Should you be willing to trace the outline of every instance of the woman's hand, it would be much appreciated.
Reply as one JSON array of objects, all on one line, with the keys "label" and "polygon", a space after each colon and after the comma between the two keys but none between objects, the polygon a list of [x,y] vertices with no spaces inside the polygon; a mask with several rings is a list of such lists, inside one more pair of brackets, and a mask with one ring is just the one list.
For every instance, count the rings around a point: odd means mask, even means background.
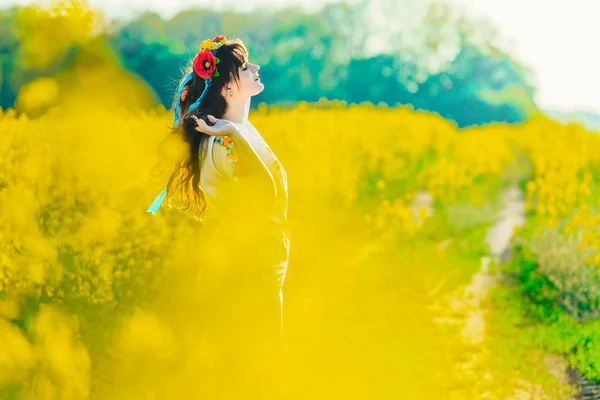
[{"label": "woman's hand", "polygon": [[237,128],[229,121],[221,119],[218,119],[211,115],[206,116],[210,122],[214,124],[212,126],[208,125],[204,120],[192,115],[191,117],[195,120],[198,125],[193,128],[197,131],[213,136],[230,136],[237,132]]}]

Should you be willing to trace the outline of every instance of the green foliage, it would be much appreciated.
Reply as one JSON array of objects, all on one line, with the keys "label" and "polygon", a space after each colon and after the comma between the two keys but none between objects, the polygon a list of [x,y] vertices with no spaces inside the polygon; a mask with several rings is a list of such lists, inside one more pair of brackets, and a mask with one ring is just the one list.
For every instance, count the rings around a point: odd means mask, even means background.
[{"label": "green foliage", "polygon": [[[525,121],[536,109],[533,100],[533,92],[524,68],[515,63],[508,54],[491,46],[493,35],[482,34],[488,29],[481,22],[458,16],[449,5],[433,4],[425,6],[407,2],[406,7],[416,12],[427,6],[419,28],[405,37],[414,37],[414,42],[393,41],[381,36],[381,26],[396,25],[394,7],[386,9],[386,19],[376,29],[364,19],[365,5],[330,4],[317,13],[307,13],[298,9],[288,9],[274,12],[260,9],[245,13],[199,9],[185,10],[167,21],[154,12],[146,12],[129,21],[117,21],[105,27],[103,35],[126,68],[140,77],[152,89],[163,106],[170,109],[182,67],[194,54],[200,41],[217,33],[240,37],[249,46],[253,61],[259,64],[267,89],[257,96],[255,103],[279,104],[302,101],[315,102],[322,97],[356,103],[411,104],[415,109],[435,112],[462,127],[500,121],[512,123]],[[50,75],[58,68],[68,68],[72,59],[61,60],[50,69],[31,69],[24,75],[13,56],[21,51],[24,42],[16,36],[15,15],[7,11],[0,14],[5,35],[0,35],[0,66],[6,82],[0,86],[0,106],[7,108],[13,105],[19,88],[34,77]],[[453,51],[448,54],[432,44],[441,40],[435,32],[442,26],[454,33],[443,39]],[[424,65],[422,60],[430,60],[435,67]]]},{"label": "green foliage", "polygon": [[[518,287],[501,285],[494,288],[491,294],[492,301],[495,310],[492,328],[497,336],[512,337],[511,344],[514,351],[524,353],[542,350],[565,358],[572,367],[576,367],[585,378],[594,383],[600,384],[600,353],[598,349],[600,345],[600,322],[596,320],[589,320],[583,323],[566,314],[553,303],[542,300],[533,303],[530,296],[523,296],[523,291]],[[528,292],[532,295],[536,284],[530,284]],[[521,266],[531,271],[536,268],[532,262],[530,266]],[[520,368],[522,364],[514,364],[514,368]],[[544,286],[538,279],[539,287]]]},{"label": "green foliage", "polygon": [[557,303],[557,291],[548,278],[539,272],[536,262],[526,255],[526,250],[522,246],[514,250],[516,256],[510,263],[500,266],[501,271],[514,279],[512,283],[517,285],[517,290],[529,301],[524,303],[525,310],[530,317],[540,322],[549,321],[556,321],[560,316],[562,312]]},{"label": "green foliage", "polygon": [[541,233],[528,239],[520,238],[516,240],[517,250],[517,256],[506,271],[517,280],[522,294],[532,302],[532,315],[542,320],[557,320],[559,309],[579,320],[597,317],[600,310],[600,276],[595,268],[587,264],[585,260],[594,254],[594,250],[590,248],[579,249],[580,237],[563,235],[556,229],[544,229]]}]

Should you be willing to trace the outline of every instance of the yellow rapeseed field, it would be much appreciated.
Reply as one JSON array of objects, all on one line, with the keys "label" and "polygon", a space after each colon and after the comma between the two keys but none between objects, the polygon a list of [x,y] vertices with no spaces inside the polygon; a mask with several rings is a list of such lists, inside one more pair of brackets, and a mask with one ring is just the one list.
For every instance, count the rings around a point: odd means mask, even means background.
[{"label": "yellow rapeseed field", "polygon": [[[523,125],[497,124],[460,130],[439,115],[403,108],[322,100],[315,104],[301,102],[288,109],[261,104],[249,117],[272,147],[289,174],[290,218],[294,221],[290,267],[285,287],[285,324],[290,344],[284,380],[272,383],[299,399],[434,398],[504,398],[512,380],[491,367],[476,371],[464,370],[473,347],[460,345],[460,330],[451,326],[442,332],[433,323],[432,288],[458,285],[478,268],[478,259],[465,260],[446,250],[450,241],[466,242],[452,230],[465,221],[450,221],[447,211],[453,206],[468,211],[493,203],[501,187],[521,184],[526,194],[529,217],[522,236],[542,237],[542,228],[557,229],[565,243],[570,234],[581,240],[569,252],[585,252],[586,269],[600,264],[600,250],[598,171],[600,137],[576,125],[562,125],[539,115]],[[173,119],[139,80],[125,71],[100,39],[89,39],[95,25],[94,16],[74,5],[69,21],[29,7],[21,15],[24,66],[45,67],[72,45],[82,46],[72,69],[31,81],[21,89],[14,109],[0,111],[0,394],[19,399],[187,399],[200,397],[203,389],[194,383],[216,357],[200,335],[203,321],[198,316],[198,265],[218,261],[224,252],[205,258],[196,250],[204,238],[203,224],[187,213],[163,206],[154,217],[145,211],[167,181],[169,171],[164,161],[187,150],[185,144],[174,140],[169,147],[158,147]],[[413,200],[424,192],[431,196],[431,208],[413,209]],[[479,366],[494,358],[495,349],[487,349]],[[559,284],[565,275],[556,269],[547,272]]]},{"label": "yellow rapeseed field", "polygon": [[[180,370],[179,386],[193,381],[194,366],[211,350],[193,338],[202,321],[194,320],[195,272],[202,259],[192,250],[202,237],[202,223],[179,211],[164,206],[155,217],[144,211],[166,182],[166,172],[157,175],[157,144],[166,133],[172,116],[163,108],[146,109],[114,101],[108,95],[102,100],[71,101],[33,119],[9,109],[0,116],[0,237],[0,310],[3,322],[1,336],[13,344],[0,374],[0,382],[15,386],[25,398],[52,398],[45,391],[54,390],[75,398],[134,398],[131,392],[176,393],[164,370],[186,362],[193,366]],[[363,328],[352,332],[347,325],[329,326],[323,318],[361,299],[359,288],[374,296],[362,304],[366,314],[393,327],[398,336],[385,349],[400,356],[392,374],[420,373],[420,379],[407,379],[401,391],[434,397],[447,385],[427,385],[428,375],[453,367],[435,364],[435,354],[449,339],[432,337],[427,312],[380,316],[381,307],[391,299],[380,297],[379,283],[402,278],[411,298],[397,299],[397,311],[407,302],[424,308],[427,300],[415,291],[434,277],[425,272],[428,257],[413,254],[403,261],[374,257],[375,252],[405,252],[419,240],[420,221],[431,216],[424,208],[416,216],[410,206],[416,192],[430,192],[436,210],[461,202],[476,206],[488,202],[519,154],[524,153],[534,166],[528,193],[529,204],[574,208],[591,195],[584,186],[591,176],[587,171],[595,155],[589,150],[586,163],[577,156],[555,165],[548,158],[548,144],[543,132],[552,132],[568,146],[585,141],[588,146],[597,142],[580,131],[578,142],[565,139],[565,129],[546,119],[515,127],[501,125],[460,131],[438,116],[401,107],[393,109],[365,104],[348,106],[342,102],[324,100],[314,105],[299,103],[290,110],[262,105],[249,116],[277,153],[288,172],[290,187],[290,218],[297,221],[287,287],[290,330],[296,340],[310,338],[306,330],[323,333],[329,341],[343,333],[344,348],[330,348],[330,357],[352,357],[356,363],[377,372],[385,356],[376,352],[366,359],[347,346],[353,341],[365,350],[374,344]],[[372,390],[373,380],[357,388],[345,368],[335,378],[336,392],[360,398],[361,390]],[[315,380],[315,361],[302,357],[296,367]],[[557,189],[558,182],[568,182],[575,194]],[[414,340],[425,340],[430,350],[418,350]],[[299,394],[301,382],[285,382]],[[298,342],[317,352],[316,342]],[[196,392],[187,386],[177,399]],[[411,333],[401,327],[424,325]],[[572,179],[573,172],[584,171],[580,178]],[[331,293],[322,290],[331,286],[338,288]],[[437,377],[451,380],[451,373]]]}]

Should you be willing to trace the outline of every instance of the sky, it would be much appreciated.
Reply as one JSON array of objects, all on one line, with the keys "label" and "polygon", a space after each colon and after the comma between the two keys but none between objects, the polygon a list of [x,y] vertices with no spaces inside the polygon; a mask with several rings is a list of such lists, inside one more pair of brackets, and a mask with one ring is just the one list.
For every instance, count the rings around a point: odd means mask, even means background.
[{"label": "sky", "polygon": [[[502,35],[509,40],[510,45],[507,49],[514,55],[516,59],[533,70],[537,89],[536,102],[542,109],[577,110],[600,112],[600,55],[597,51],[597,40],[600,36],[600,0],[440,0],[452,3],[474,16],[482,16],[491,19]],[[242,12],[257,6],[268,5],[275,7],[300,4],[307,9],[314,9],[323,4],[324,0],[221,0],[217,2],[210,0],[87,0],[92,7],[102,9],[108,17],[122,16],[127,17],[142,10],[151,9],[168,18],[180,10],[198,5],[219,4],[223,7],[232,7]],[[38,3],[50,0],[0,0],[0,5]]]},{"label": "sky", "polygon": [[512,44],[510,48],[516,59],[533,69],[536,76],[537,103],[543,108],[600,112],[600,56],[598,42],[600,35],[600,0],[446,0],[463,5],[471,14],[489,16],[499,28],[501,33],[511,39]]}]

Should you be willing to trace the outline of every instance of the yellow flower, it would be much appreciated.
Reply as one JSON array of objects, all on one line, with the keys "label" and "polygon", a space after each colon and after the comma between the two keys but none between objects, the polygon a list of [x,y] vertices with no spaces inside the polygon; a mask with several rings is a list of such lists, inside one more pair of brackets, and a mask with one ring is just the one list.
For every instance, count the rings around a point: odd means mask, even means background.
[{"label": "yellow flower", "polygon": [[529,181],[526,186],[527,193],[528,192],[534,192],[536,189],[536,185],[534,181]]},{"label": "yellow flower", "polygon": [[418,214],[417,214],[420,219],[426,219],[429,215],[429,210],[427,207],[423,207],[419,209]]},{"label": "yellow flower", "polygon": [[539,215],[545,215],[546,213],[546,208],[543,203],[538,203],[537,208],[537,210],[536,210]]},{"label": "yellow flower", "polygon": [[213,50],[217,47],[211,39],[207,39],[201,43],[199,47],[200,51],[202,51],[206,49],[211,50]]}]

